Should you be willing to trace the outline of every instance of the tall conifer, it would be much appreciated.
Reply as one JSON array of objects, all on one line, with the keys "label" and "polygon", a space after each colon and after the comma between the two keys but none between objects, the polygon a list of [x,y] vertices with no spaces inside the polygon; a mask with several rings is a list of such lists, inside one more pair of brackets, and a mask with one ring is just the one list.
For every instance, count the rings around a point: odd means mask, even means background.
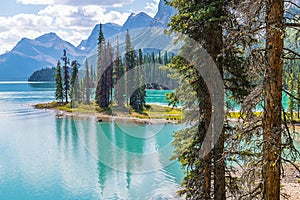
[{"label": "tall conifer", "polygon": [[62,104],[64,97],[63,86],[62,73],[60,61],[58,61],[56,70],[55,81],[55,96],[56,100],[60,101]]}]

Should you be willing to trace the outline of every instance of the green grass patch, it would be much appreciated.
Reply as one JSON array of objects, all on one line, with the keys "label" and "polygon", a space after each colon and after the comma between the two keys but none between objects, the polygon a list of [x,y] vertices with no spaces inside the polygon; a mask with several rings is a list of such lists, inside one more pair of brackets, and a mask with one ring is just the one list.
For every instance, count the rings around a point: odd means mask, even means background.
[{"label": "green grass patch", "polygon": [[60,103],[56,102],[52,102],[50,103],[38,104],[34,107],[41,109],[56,109],[61,110],[67,112],[74,112],[88,114],[92,114],[101,113],[107,115],[112,115],[128,117],[134,117],[142,119],[161,119],[181,121],[183,115],[181,109],[177,108],[172,108],[167,106],[153,105],[146,105],[143,111],[138,112],[125,106],[121,108],[114,104],[113,106],[105,109],[99,107],[94,101],[89,104],[85,104],[76,102],[72,104],[71,103],[65,104]]},{"label": "green grass patch", "polygon": [[[226,117],[229,118],[235,119],[244,118],[245,116],[246,115],[239,112],[230,112],[226,114]],[[261,117],[263,114],[263,112],[253,112],[253,114],[257,117]]]}]

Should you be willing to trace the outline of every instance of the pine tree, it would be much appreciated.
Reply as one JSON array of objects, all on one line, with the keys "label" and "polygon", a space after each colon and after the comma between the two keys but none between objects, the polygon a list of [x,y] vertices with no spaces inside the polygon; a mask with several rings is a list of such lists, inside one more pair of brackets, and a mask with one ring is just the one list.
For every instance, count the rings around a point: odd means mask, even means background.
[{"label": "pine tree", "polygon": [[134,91],[130,98],[130,104],[133,109],[137,111],[142,111],[144,107],[145,103],[145,96],[146,96],[144,75],[143,64],[143,56],[142,51],[143,50],[139,49],[138,54],[137,65],[134,71],[135,72],[133,75],[133,82],[135,90]]},{"label": "pine tree", "polygon": [[97,76],[95,98],[97,104],[101,107],[105,107],[107,106],[103,100],[103,87],[105,87],[105,83],[106,84],[104,79],[105,73],[104,75],[105,67],[106,67],[105,64],[105,39],[103,34],[102,25],[101,23],[100,25],[100,29],[98,39],[98,51],[97,70]]},{"label": "pine tree", "polygon": [[71,86],[70,99],[71,97],[73,104],[75,101],[79,101],[80,103],[81,98],[80,93],[81,95],[80,88],[80,83],[78,75],[78,63],[75,59],[71,64],[72,69],[72,73],[70,82]]},{"label": "pine tree", "polygon": [[85,75],[84,79],[85,95],[85,102],[86,104],[90,104],[91,88],[91,84],[90,73],[87,58],[85,61]]},{"label": "pine tree", "polygon": [[108,40],[107,44],[106,53],[106,59],[107,67],[105,71],[106,75],[106,81],[105,79],[106,85],[106,101],[108,105],[110,105],[112,101],[113,89],[113,68],[114,64],[113,59],[113,49]]},{"label": "pine tree", "polygon": [[[225,164],[222,157],[224,145],[224,133],[221,134],[213,152],[209,152],[212,140],[212,136],[207,132],[211,118],[211,103],[208,88],[203,79],[197,72],[193,72],[192,75],[188,75],[195,69],[189,69],[189,65],[180,59],[177,59],[178,65],[183,67],[178,70],[188,73],[184,76],[186,76],[194,89],[199,102],[198,109],[204,113],[197,118],[198,124],[194,129],[196,131],[194,141],[190,145],[186,151],[196,152],[191,154],[194,157],[185,157],[185,152],[178,158],[184,160],[186,166],[190,166],[185,181],[186,191],[187,198],[208,200],[212,198],[222,200],[226,198],[225,189]],[[223,48],[222,39],[222,29],[220,23],[224,14],[223,7],[223,2],[213,0],[209,1],[190,1],[172,0],[169,4],[178,9],[178,13],[171,20],[170,26],[172,30],[187,34],[189,37],[202,44],[214,61],[219,69],[220,74],[223,74],[222,65],[218,56]],[[201,145],[204,150],[204,157],[202,158],[198,152]],[[186,45],[188,49],[194,49],[189,44]],[[203,142],[206,138],[206,143]],[[181,148],[179,145],[177,148]]]},{"label": "pine tree", "polygon": [[56,70],[55,81],[55,96],[56,100],[61,101],[59,102],[63,103],[64,95],[63,90],[62,73],[61,68],[60,61],[58,61]]},{"label": "pine tree", "polygon": [[265,110],[263,118],[263,159],[265,164],[263,166],[263,178],[264,182],[263,193],[263,198],[267,200],[280,200],[280,188],[281,162],[281,141],[282,121],[281,114],[282,108],[281,104],[282,100],[282,86],[283,52],[283,24],[282,24],[284,17],[284,0],[271,0],[266,2],[266,15],[265,19],[266,25],[266,56],[267,62],[264,88],[265,92],[264,103]]},{"label": "pine tree", "polygon": [[91,84],[91,88],[93,88],[95,84],[94,76],[94,72],[93,67],[91,64],[90,74]]},{"label": "pine tree", "polygon": [[126,71],[127,89],[126,96],[127,102],[129,97],[129,105],[135,107],[136,103],[136,100],[134,95],[133,94],[136,88],[136,83],[134,79],[135,75],[135,73],[134,69],[136,66],[136,54],[132,46],[131,41],[130,35],[128,30],[127,29],[125,45],[126,45],[125,51],[126,49],[125,58]]},{"label": "pine tree", "polygon": [[63,57],[60,59],[62,59],[64,64],[63,68],[64,80],[64,91],[65,103],[68,103],[68,99],[70,88],[70,84],[69,67],[69,59],[66,54],[66,50],[64,50],[63,53]]},{"label": "pine tree", "polygon": [[166,65],[169,63],[168,54],[167,50],[166,52],[165,50],[164,56],[164,60],[163,64]]},{"label": "pine tree", "polygon": [[80,102],[84,102],[86,98],[86,96],[85,91],[86,93],[85,88],[85,83],[84,79],[85,78],[81,79],[80,84],[80,91],[81,93]]},{"label": "pine tree", "polygon": [[138,99],[138,105],[137,110],[142,111],[146,102],[146,98],[145,100],[146,94],[146,90],[144,73],[143,58],[142,50],[140,49],[139,48],[138,55],[138,59],[137,74],[136,78],[138,82],[138,92],[139,90]]},{"label": "pine tree", "polygon": [[124,68],[122,63],[122,59],[120,55],[119,48],[119,41],[117,38],[116,56],[116,57],[114,65],[115,69],[114,68],[115,73],[114,88],[114,97],[118,107],[123,107],[124,105],[124,99],[126,88],[124,73]]}]

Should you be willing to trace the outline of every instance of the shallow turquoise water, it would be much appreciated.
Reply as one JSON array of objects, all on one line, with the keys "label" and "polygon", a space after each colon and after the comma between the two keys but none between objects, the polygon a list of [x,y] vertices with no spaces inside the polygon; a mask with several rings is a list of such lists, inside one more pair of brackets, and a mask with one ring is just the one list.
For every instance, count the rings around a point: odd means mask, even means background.
[{"label": "shallow turquoise water", "polygon": [[[173,132],[182,128],[182,125],[140,125],[116,122],[108,123],[97,123],[92,117],[86,120],[67,118],[56,118],[54,111],[39,110],[33,109],[31,105],[40,102],[47,102],[52,101],[54,92],[52,83],[40,83],[0,82],[0,199],[26,200],[43,199],[47,200],[72,199],[156,199],[176,199],[176,192],[183,177],[179,163],[168,161],[173,149],[170,144]],[[148,97],[160,101],[164,98],[164,94],[155,94],[153,98],[148,92]]]}]

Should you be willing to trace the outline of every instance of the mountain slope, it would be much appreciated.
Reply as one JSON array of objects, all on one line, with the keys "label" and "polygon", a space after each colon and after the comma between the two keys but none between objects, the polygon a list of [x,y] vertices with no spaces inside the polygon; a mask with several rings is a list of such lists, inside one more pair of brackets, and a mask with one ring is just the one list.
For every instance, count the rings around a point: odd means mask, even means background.
[{"label": "mountain slope", "polygon": [[[84,59],[88,57],[93,61],[89,63],[96,66],[97,48],[97,42],[99,31],[99,25],[96,25],[87,39],[82,41],[79,46],[76,47],[60,38],[54,33],[45,34],[33,40],[26,38],[21,39],[11,51],[0,56],[0,80],[27,80],[28,78],[33,72],[42,68],[56,66],[58,59],[62,56],[64,48],[66,51],[70,60],[76,59],[79,63],[83,63]],[[168,50],[169,48],[173,48],[173,39],[166,36],[163,29],[148,29],[145,27],[166,27],[170,17],[175,13],[175,10],[169,6],[165,5],[163,0],[160,0],[158,11],[154,18],[152,18],[145,13],[131,14],[122,27],[116,24],[111,23],[103,24],[103,30],[105,38],[115,45],[117,40],[117,35],[119,38],[120,48],[123,52],[125,48],[125,38],[126,30],[129,29],[133,44],[136,49],[142,48],[146,51]]]},{"label": "mountain slope", "polygon": [[150,24],[152,28],[153,27],[164,27],[166,28],[168,23],[170,20],[171,16],[175,15],[177,10],[170,6],[165,4],[164,0],[160,0],[158,7],[158,11],[154,17]]},{"label": "mountain slope", "polygon": [[83,60],[85,56],[83,53],[71,44],[65,41],[60,38],[54,33],[50,33],[39,37],[33,40],[26,38],[21,39],[17,44],[11,51],[0,56],[0,80],[27,80],[32,72],[42,68],[56,66],[58,59],[62,56],[64,48],[66,50],[70,59],[71,60],[75,59],[79,60]]},{"label": "mountain slope", "polygon": [[[88,53],[92,50],[97,47],[97,43],[100,29],[100,25],[98,24],[97,24],[92,31],[88,39],[84,40],[79,44],[77,48],[86,52],[87,53]],[[103,33],[105,38],[109,38],[116,34],[120,32],[121,28],[122,27],[118,25],[113,23],[107,23],[102,25]]]},{"label": "mountain slope", "polygon": [[152,20],[152,18],[150,16],[143,12],[136,14],[132,13],[128,18],[126,22],[124,24],[121,29],[121,31],[126,31],[127,29],[131,29],[140,28],[149,27]]},{"label": "mountain slope", "polygon": [[[169,36],[164,33],[165,28],[159,27],[148,27],[144,28],[129,30],[129,32],[134,50],[142,49],[144,55],[148,53],[152,53],[153,52],[158,53],[159,50],[163,52],[168,51],[169,53],[178,54],[179,51],[182,44],[182,42],[177,42],[179,43],[174,45],[174,39],[173,35]],[[116,46],[117,36],[119,43],[121,56],[125,54],[125,49],[126,31],[118,34],[110,38],[111,44],[114,48]],[[97,48],[87,57],[89,62],[93,67],[97,66]]]}]

